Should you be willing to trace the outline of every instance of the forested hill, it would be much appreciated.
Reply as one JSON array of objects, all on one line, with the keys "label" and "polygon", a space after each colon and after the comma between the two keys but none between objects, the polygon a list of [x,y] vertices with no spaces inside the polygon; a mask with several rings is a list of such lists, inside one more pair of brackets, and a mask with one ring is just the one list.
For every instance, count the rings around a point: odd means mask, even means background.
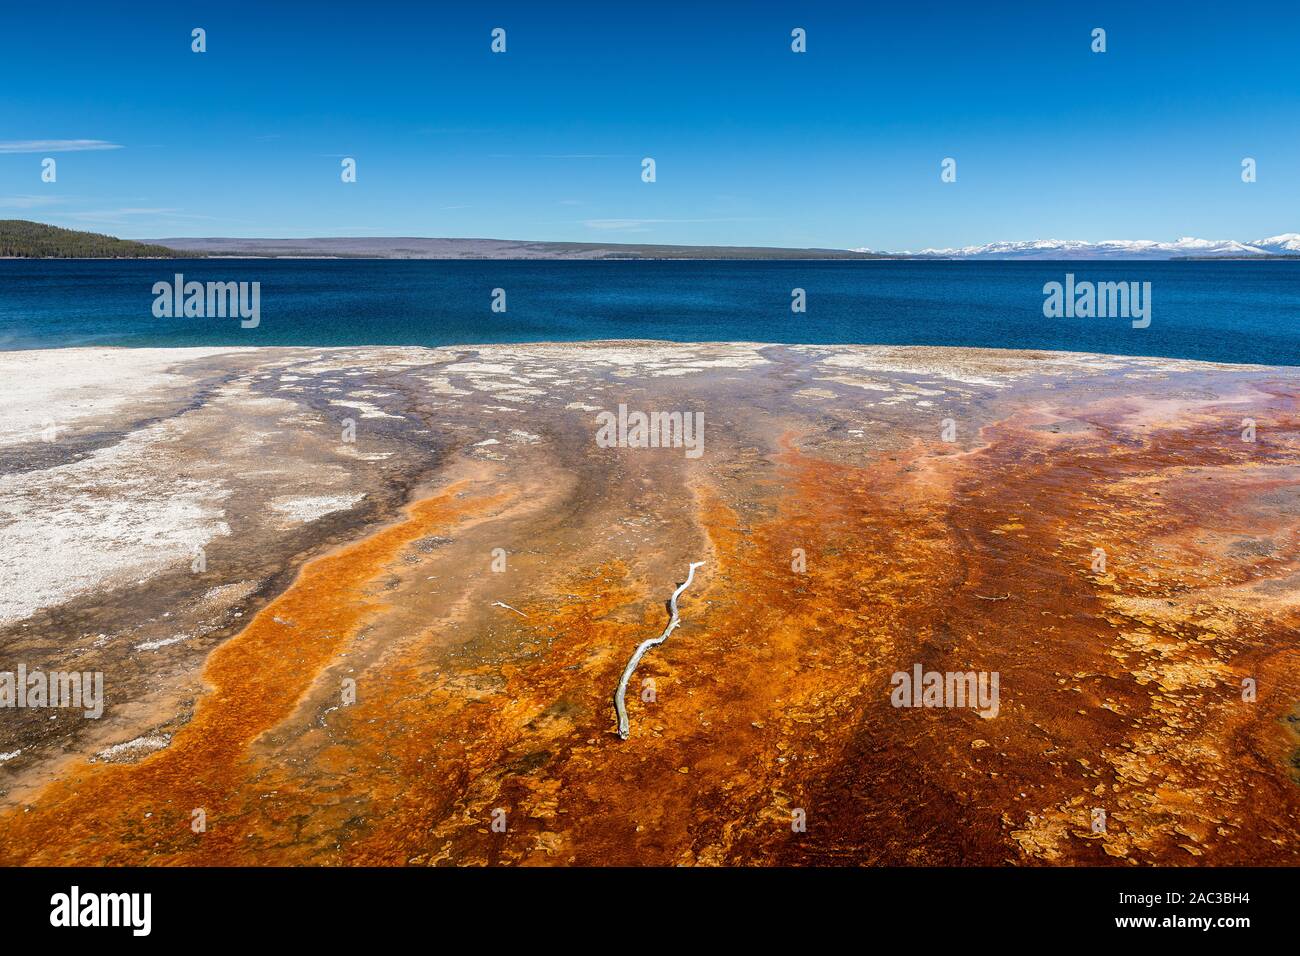
[{"label": "forested hill", "polygon": [[0,220],[0,258],[173,258],[182,254],[171,248],[115,238],[107,235],[61,228],[25,220]]}]

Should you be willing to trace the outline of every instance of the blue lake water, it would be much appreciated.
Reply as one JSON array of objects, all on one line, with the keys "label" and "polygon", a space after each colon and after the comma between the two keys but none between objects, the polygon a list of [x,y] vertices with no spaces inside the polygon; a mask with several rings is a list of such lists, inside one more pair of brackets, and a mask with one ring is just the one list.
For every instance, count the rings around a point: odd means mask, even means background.
[{"label": "blue lake water", "polygon": [[[0,260],[0,350],[99,344],[123,346],[459,344],[633,338],[702,341],[911,344],[1050,349],[1300,366],[1300,261],[1226,262],[586,261],[206,260]],[[1043,285],[1070,272],[1079,280],[1151,282],[1151,327],[1135,330],[1125,318],[1045,318]],[[236,318],[155,318],[152,287],[179,272],[188,280],[261,282],[261,321],[256,329],[243,329]],[[806,289],[807,313],[791,312],[791,289]],[[491,312],[492,289],[505,288],[507,312]]]}]

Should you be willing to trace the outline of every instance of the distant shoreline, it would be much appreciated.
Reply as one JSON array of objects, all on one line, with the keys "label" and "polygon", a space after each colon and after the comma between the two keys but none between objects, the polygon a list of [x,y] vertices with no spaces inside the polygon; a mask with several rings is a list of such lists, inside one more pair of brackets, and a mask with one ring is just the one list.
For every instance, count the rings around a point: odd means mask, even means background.
[{"label": "distant shoreline", "polygon": [[1300,259],[1300,234],[1287,233],[1249,244],[1182,239],[1175,243],[1042,241],[988,244],[957,249],[926,249],[919,252],[883,252],[862,248],[600,242],[404,236],[374,237],[344,236],[281,238],[219,237],[178,237],[143,240],[130,240],[27,220],[0,220],[0,258],[25,259],[236,259],[450,261],[819,261],[888,261],[1123,262]]},{"label": "distant shoreline", "polygon": [[397,262],[623,262],[871,262],[945,263],[964,262],[993,263],[1058,263],[1071,266],[1083,266],[1112,263],[1193,262],[1300,262],[1300,255],[1236,256],[1183,256],[1164,259],[1148,258],[986,258],[976,259],[953,256],[875,255],[868,257],[823,256],[755,257],[733,256],[633,256],[569,257],[517,256],[406,256],[356,255],[281,255],[246,253],[189,255],[180,252],[171,256],[0,256],[0,261],[219,261],[242,260]]},{"label": "distant shoreline", "polygon": [[187,255],[178,253],[174,256],[93,257],[33,256],[0,256],[0,260],[19,261],[104,261],[257,260],[313,261],[470,262],[500,261],[519,262],[579,262],[584,263],[654,261],[711,262],[809,262],[910,261],[961,261],[954,259],[941,259],[929,257],[889,256],[876,256],[869,259],[846,258],[833,256],[819,257],[812,256],[780,258],[653,256],[610,256],[591,258],[495,257],[491,256],[473,257],[408,257],[365,255],[269,255],[259,254]]}]

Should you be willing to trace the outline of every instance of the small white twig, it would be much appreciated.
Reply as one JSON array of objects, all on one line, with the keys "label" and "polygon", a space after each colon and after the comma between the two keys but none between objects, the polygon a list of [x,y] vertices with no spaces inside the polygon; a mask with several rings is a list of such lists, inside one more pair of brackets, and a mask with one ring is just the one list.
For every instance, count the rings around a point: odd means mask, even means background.
[{"label": "small white twig", "polygon": [[625,705],[625,695],[628,683],[641,659],[650,648],[664,642],[679,623],[677,603],[678,597],[690,586],[696,569],[703,566],[704,562],[690,563],[687,579],[673,593],[670,600],[671,619],[664,631],[658,638],[649,639],[641,643],[631,657],[623,673],[615,695],[614,701],[619,724],[618,731],[620,738],[626,740],[631,732]]},{"label": "small white twig", "polygon": [[526,614],[511,606],[500,601],[493,602],[493,606],[498,606],[514,612],[522,617],[528,618]]}]

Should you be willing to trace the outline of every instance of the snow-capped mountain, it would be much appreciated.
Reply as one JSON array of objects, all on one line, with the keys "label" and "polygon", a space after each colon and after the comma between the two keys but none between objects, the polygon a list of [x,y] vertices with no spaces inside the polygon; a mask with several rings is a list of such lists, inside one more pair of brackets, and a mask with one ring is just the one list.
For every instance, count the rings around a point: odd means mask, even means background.
[{"label": "snow-capped mountain", "polygon": [[1096,242],[1076,240],[1043,240],[1000,242],[959,248],[927,249],[908,254],[935,258],[992,259],[1141,260],[1178,258],[1188,256],[1243,256],[1300,255],[1300,233],[1289,233],[1243,243],[1235,240],[1208,240],[1186,237],[1173,242],[1146,240],[1111,240]]},{"label": "snow-capped mountain", "polygon": [[1265,239],[1255,240],[1249,244],[1270,254],[1300,254],[1300,233],[1287,233]]}]

